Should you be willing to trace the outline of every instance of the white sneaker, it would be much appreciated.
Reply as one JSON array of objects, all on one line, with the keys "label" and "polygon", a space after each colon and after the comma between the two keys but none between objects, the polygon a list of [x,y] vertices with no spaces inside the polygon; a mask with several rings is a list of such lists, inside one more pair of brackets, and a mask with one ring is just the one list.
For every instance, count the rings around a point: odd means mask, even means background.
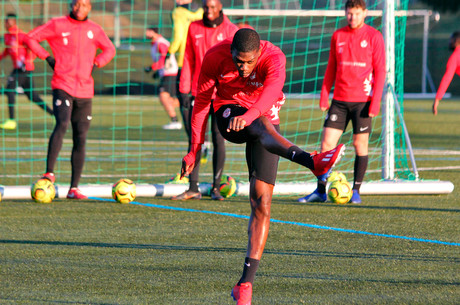
[{"label": "white sneaker", "polygon": [[182,124],[181,123],[177,121],[175,122],[171,121],[171,122],[167,124],[162,126],[163,129],[166,130],[178,130],[182,128]]}]

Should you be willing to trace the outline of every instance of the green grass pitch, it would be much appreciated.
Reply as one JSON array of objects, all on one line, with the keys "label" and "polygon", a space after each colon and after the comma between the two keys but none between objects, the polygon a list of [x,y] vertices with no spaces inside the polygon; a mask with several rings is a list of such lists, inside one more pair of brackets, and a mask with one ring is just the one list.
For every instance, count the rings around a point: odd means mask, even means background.
[{"label": "green grass pitch", "polygon": [[[166,198],[137,198],[142,205],[123,205],[101,200],[74,201],[58,199],[51,204],[37,204],[29,200],[5,200],[0,203],[0,304],[234,304],[230,296],[231,289],[241,275],[247,240],[247,218],[249,206],[247,197],[233,197],[222,202],[214,202],[205,197],[201,201],[174,202]],[[255,280],[253,304],[460,304],[460,231],[460,136],[458,120],[460,109],[460,100],[443,100],[436,118],[431,113],[431,100],[405,102],[405,116],[422,178],[448,180],[454,182],[455,190],[452,194],[431,196],[364,196],[362,205],[298,204],[295,197],[276,197],[273,201],[271,218],[293,223],[272,223],[266,248]],[[457,245],[446,245],[434,242],[414,241],[391,237],[366,235],[365,232],[453,243]],[[358,231],[351,233],[307,226],[303,224]],[[153,130],[165,122],[150,122]],[[166,209],[158,206],[177,207],[191,210]],[[212,211],[217,213],[211,214],[198,211]],[[36,135],[44,140],[47,135]]]}]

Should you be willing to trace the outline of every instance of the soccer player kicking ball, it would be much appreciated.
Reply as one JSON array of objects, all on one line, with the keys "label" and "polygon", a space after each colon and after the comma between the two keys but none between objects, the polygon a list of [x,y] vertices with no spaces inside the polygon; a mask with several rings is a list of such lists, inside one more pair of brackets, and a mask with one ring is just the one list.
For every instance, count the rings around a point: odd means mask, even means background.
[{"label": "soccer player kicking ball", "polygon": [[326,175],[340,158],[346,148],[342,144],[328,152],[317,154],[308,154],[279,134],[279,111],[286,100],[282,91],[285,79],[285,56],[280,49],[269,42],[260,40],[258,33],[251,29],[244,28],[237,31],[233,39],[228,39],[211,48],[205,55],[198,83],[198,92],[192,114],[192,127],[191,150],[183,159],[181,175],[185,176],[192,171],[196,160],[196,155],[204,141],[207,121],[213,94],[216,89],[216,97],[212,104],[219,129],[224,138],[233,143],[246,143],[246,156],[250,185],[250,196],[251,212],[248,231],[249,238],[242,277],[232,290],[232,295],[239,305],[251,304],[253,280],[262,255],[269,231],[271,201],[276,178],[279,156],[283,157],[309,168],[317,176]]},{"label": "soccer player kicking ball", "polygon": [[[348,25],[334,32],[332,38],[329,59],[322,87],[320,101],[320,107],[323,112],[329,109],[324,125],[321,147],[322,153],[336,146],[351,119],[353,127],[353,143],[356,154],[354,168],[354,182],[351,202],[357,204],[362,203],[359,192],[368,164],[368,145],[372,124],[372,118],[379,114],[381,98],[385,81],[385,54],[383,38],[380,32],[364,23],[367,12],[365,0],[348,0],[345,5],[346,16]],[[299,199],[298,202],[323,202],[327,200],[326,190],[327,176],[322,179],[318,179],[317,189],[311,194]],[[331,88],[335,81],[335,88],[332,102],[330,107],[328,101]]]},{"label": "soccer player kicking ball", "polygon": [[[71,123],[73,131],[73,145],[71,159],[72,172],[71,181],[71,186],[67,195],[68,199],[87,199],[77,187],[82,173],[85,157],[85,144],[92,117],[92,98],[94,94],[94,81],[91,74],[93,69],[103,67],[115,56],[115,48],[101,27],[88,19],[88,15],[91,10],[91,0],[72,0],[70,15],[55,18],[29,32],[26,42],[30,49],[41,59],[45,59],[54,71],[51,83],[53,98],[53,108],[56,121],[55,127],[49,141],[47,160],[47,170],[43,177],[55,182],[54,168],[67,128]],[[54,58],[38,43],[46,39],[53,53]],[[96,55],[97,49],[102,49],[101,53]]]}]

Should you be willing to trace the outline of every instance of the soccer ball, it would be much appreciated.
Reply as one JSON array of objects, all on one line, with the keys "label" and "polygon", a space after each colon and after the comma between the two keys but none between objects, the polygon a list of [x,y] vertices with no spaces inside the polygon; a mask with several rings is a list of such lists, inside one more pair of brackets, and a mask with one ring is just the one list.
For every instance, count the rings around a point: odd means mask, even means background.
[{"label": "soccer ball", "polygon": [[133,181],[129,179],[123,178],[116,182],[112,187],[112,195],[115,200],[120,203],[126,204],[131,202],[135,199],[136,195],[136,186]]},{"label": "soccer ball", "polygon": [[328,197],[332,202],[340,204],[344,204],[349,202],[351,198],[353,193],[351,185],[346,181],[344,181],[336,180],[331,183],[328,189]]},{"label": "soccer ball", "polygon": [[235,179],[230,176],[226,175],[222,175],[221,181],[219,189],[222,196],[227,198],[230,197],[235,194],[237,187],[237,185]]},{"label": "soccer ball", "polygon": [[49,180],[44,178],[40,179],[36,182],[36,183],[31,186],[31,196],[34,201],[38,203],[51,203],[55,197],[56,193],[55,187],[53,183]]},{"label": "soccer ball", "polygon": [[332,182],[337,180],[342,181],[347,181],[346,177],[342,172],[334,171],[333,170],[327,180],[328,182]]},{"label": "soccer ball", "polygon": [[188,178],[184,176],[181,180],[180,177],[182,175],[178,174],[172,177],[171,177],[167,183],[174,184],[185,184],[189,183],[189,178]]}]

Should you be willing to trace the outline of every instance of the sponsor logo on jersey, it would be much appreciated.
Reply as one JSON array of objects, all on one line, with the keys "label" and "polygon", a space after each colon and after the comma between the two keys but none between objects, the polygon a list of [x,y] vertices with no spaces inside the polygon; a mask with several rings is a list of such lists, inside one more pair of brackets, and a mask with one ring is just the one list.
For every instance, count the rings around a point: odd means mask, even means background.
[{"label": "sponsor logo on jersey", "polygon": [[230,108],[226,108],[228,109],[225,109],[222,116],[224,117],[222,118],[227,118],[229,117],[231,113],[231,109]]}]

